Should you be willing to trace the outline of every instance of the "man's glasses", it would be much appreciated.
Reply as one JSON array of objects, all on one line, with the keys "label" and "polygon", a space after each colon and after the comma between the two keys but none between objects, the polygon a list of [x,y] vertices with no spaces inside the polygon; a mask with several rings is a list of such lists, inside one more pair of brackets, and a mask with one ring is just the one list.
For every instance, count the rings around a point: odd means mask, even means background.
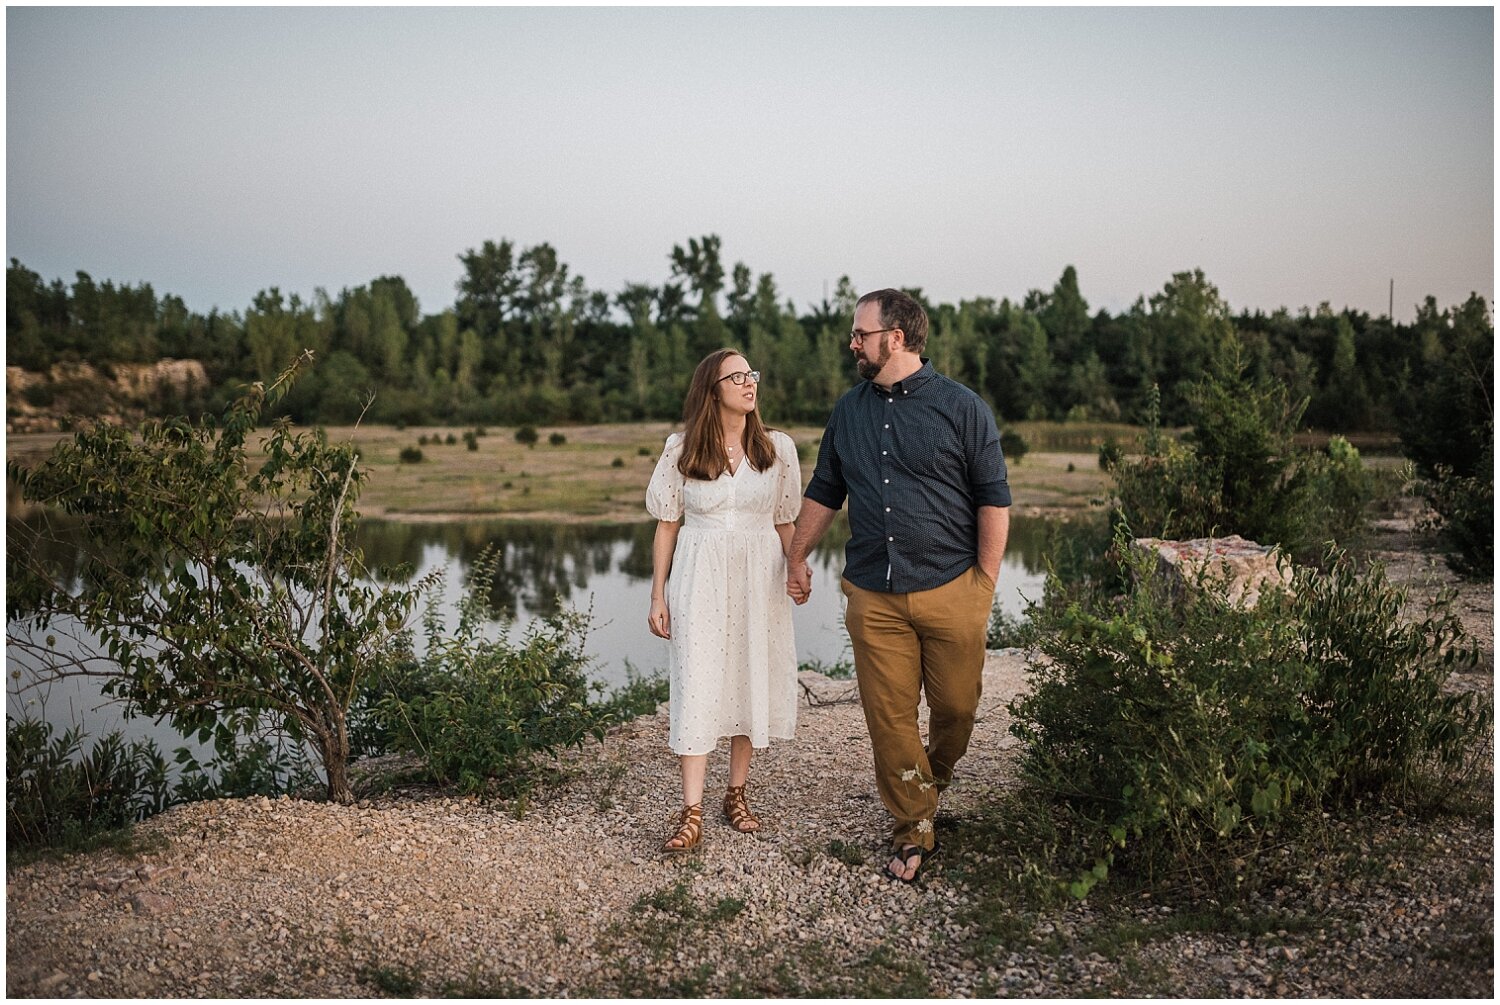
[{"label": "man's glasses", "polygon": [[752,384],[758,384],[762,374],[758,371],[745,371],[732,373],[719,378],[719,381],[727,380],[731,381],[738,386],[743,386],[747,381]]},{"label": "man's glasses", "polygon": [[866,332],[854,329],[849,332],[849,340],[855,342],[862,344],[865,339],[871,336],[894,331],[901,330],[897,327],[893,327]]}]

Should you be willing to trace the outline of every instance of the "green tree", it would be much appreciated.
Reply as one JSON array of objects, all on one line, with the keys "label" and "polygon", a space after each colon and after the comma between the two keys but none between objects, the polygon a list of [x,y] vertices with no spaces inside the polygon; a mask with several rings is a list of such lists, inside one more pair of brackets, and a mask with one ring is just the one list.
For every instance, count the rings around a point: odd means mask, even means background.
[{"label": "green tree", "polygon": [[[60,583],[36,557],[43,550],[32,534],[8,534],[8,651],[28,653],[61,672],[89,672],[105,676],[104,692],[125,700],[131,713],[170,718],[178,730],[214,737],[221,750],[231,749],[237,738],[272,724],[311,744],[321,756],[330,800],[353,801],[346,770],[350,752],[348,712],[362,678],[397,657],[418,590],[369,586],[360,551],[352,545],[362,473],[353,445],[331,445],[322,433],[294,433],[287,419],[274,423],[265,446],[265,463],[253,470],[247,444],[264,410],[284,394],[310,356],[306,353],[267,388],[257,383],[225,411],[221,423],[180,419],[147,423],[138,434],[104,424],[77,434],[34,469],[10,468],[26,501],[58,508],[78,519],[85,580],[77,590]],[[58,649],[52,630],[73,622],[99,639],[99,651],[83,654]]]},{"label": "green tree", "polygon": [[1082,362],[1089,349],[1088,342],[1092,326],[1087,303],[1080,293],[1076,269],[1069,264],[1064,270],[1051,294],[1043,299],[1036,310],[1037,317],[1048,336],[1050,350],[1063,368]]},{"label": "green tree", "polygon": [[1052,387],[1054,376],[1054,365],[1047,341],[1046,333],[1034,314],[1011,307],[1008,319],[1016,354],[1016,384],[1011,398],[1013,413],[1027,419],[1036,420],[1048,418],[1052,410]]},{"label": "green tree", "polygon": [[312,307],[303,303],[296,293],[284,302],[280,289],[273,287],[256,295],[251,310],[247,312],[244,327],[246,343],[255,378],[265,381],[275,380],[283,361],[294,357],[302,348],[311,348],[315,353],[323,351],[328,339],[327,328],[319,323]]},{"label": "green tree", "polygon": [[699,315],[716,314],[715,297],[723,286],[725,273],[721,261],[721,240],[718,235],[710,234],[701,239],[691,238],[685,251],[680,245],[674,245],[670,257],[673,277],[681,276],[687,281],[689,288],[699,296]]},{"label": "green tree", "polygon": [[1354,328],[1346,315],[1341,315],[1336,318],[1332,356],[1325,388],[1313,401],[1310,411],[1313,423],[1321,428],[1345,430],[1367,428],[1369,423],[1370,401],[1364,378],[1358,363]]},{"label": "green tree", "polygon": [[1221,298],[1217,288],[1206,280],[1201,269],[1175,274],[1162,290],[1149,299],[1149,308],[1142,316],[1143,332],[1150,347],[1149,355],[1158,362],[1157,378],[1163,388],[1162,417],[1170,424],[1180,423],[1187,417],[1189,387],[1203,377],[1213,359],[1227,349],[1235,335],[1228,306]]}]

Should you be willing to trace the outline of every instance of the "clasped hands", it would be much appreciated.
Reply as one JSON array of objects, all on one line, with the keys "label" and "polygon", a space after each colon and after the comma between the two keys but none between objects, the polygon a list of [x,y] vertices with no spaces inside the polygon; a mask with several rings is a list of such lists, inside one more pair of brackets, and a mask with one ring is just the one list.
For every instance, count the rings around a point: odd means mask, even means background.
[{"label": "clasped hands", "polygon": [[789,560],[787,564],[787,578],[786,583],[788,596],[799,606],[804,604],[809,600],[812,587],[812,580],[811,571],[805,560],[798,562],[793,562]]}]

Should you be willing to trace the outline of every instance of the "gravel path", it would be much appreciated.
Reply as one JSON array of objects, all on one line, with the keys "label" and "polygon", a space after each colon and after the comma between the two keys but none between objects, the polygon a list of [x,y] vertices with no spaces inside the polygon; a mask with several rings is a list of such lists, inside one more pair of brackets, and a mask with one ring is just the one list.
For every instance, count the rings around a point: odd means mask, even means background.
[{"label": "gravel path", "polygon": [[[1362,821],[1342,846],[1381,864],[1337,882],[1275,892],[1261,913],[1320,919],[1251,937],[1171,928],[1172,909],[1143,902],[1123,909],[1125,921],[1159,933],[1131,944],[1100,940],[1100,915],[1086,905],[1047,914],[980,966],[961,950],[974,934],[956,921],[971,895],[940,857],[922,886],[904,887],[877,875],[887,822],[871,782],[869,741],[850,684],[808,674],[797,738],[756,756],[750,795],[766,826],[756,835],[734,834],[707,799],[705,847],[695,855],[668,859],[656,852],[678,807],[676,769],[666,749],[666,715],[646,716],[566,759],[569,781],[544,790],[520,814],[509,804],[399,791],[350,807],[289,799],[221,801],[180,806],[137,827],[154,848],[129,858],[103,851],[11,869],[7,889],[7,995],[109,997],[347,997],[387,993],[540,996],[652,995],[1067,996],[1094,994],[1412,996],[1489,994],[1493,989],[1493,818],[1413,821],[1393,815]],[[1004,705],[1025,683],[1020,652],[991,652],[975,740],[943,810],[961,817],[1006,781],[1016,751]],[[1487,644],[1493,669],[1492,594],[1487,584],[1460,599]],[[1418,562],[1395,579],[1452,582],[1439,568]],[[728,760],[723,751],[710,759],[710,794],[723,784]],[[1116,906],[1108,928],[1118,936],[1122,909]],[[1489,672],[1468,685],[1493,691]]]}]

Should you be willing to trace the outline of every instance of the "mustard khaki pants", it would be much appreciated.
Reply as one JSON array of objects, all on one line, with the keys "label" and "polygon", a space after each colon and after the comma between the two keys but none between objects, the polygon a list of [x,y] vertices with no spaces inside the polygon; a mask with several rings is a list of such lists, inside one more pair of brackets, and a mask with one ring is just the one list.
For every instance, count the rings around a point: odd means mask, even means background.
[{"label": "mustard khaki pants", "polygon": [[[873,747],[877,789],[895,821],[892,846],[916,845],[929,850],[934,846],[933,822],[940,792],[951,780],[954,767],[967,749],[981,692],[988,625],[995,583],[976,565],[946,584],[930,590],[902,594],[864,590],[844,579],[841,585],[847,598],[846,625],[851,639],[861,701]],[[930,712],[927,744],[922,743],[918,720],[918,704],[924,689]]]}]

